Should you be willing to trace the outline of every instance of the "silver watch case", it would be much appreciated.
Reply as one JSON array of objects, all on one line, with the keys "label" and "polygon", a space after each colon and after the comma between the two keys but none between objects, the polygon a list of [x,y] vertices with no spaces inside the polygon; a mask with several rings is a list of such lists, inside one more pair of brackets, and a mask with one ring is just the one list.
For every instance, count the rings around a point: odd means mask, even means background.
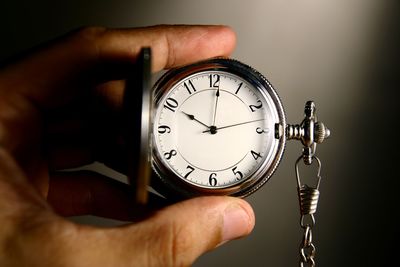
[{"label": "silver watch case", "polygon": [[[266,183],[273,174],[278,166],[282,157],[286,143],[285,128],[286,130],[286,120],[284,110],[280,98],[271,84],[264,76],[249,66],[236,60],[224,58],[214,58],[171,70],[165,73],[156,83],[153,88],[153,105],[152,120],[154,124],[155,110],[163,98],[174,85],[186,77],[202,71],[221,71],[230,73],[241,77],[260,91],[270,105],[273,114],[268,114],[275,123],[274,135],[275,143],[269,152],[270,157],[264,161],[260,167],[249,177],[241,183],[222,188],[211,188],[194,185],[183,180],[179,177],[163,163],[160,153],[154,144],[151,149],[152,155],[152,167],[155,173],[152,179],[152,186],[160,193],[168,198],[179,199],[207,195],[226,195],[240,197],[244,197],[253,193]],[[153,132],[151,139],[153,144],[155,136]]]}]

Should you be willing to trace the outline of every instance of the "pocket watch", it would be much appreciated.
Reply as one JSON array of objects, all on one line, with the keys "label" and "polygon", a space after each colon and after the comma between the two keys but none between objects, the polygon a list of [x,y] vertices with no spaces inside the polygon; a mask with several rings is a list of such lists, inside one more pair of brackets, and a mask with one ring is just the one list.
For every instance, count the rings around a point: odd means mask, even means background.
[{"label": "pocket watch", "polygon": [[[136,191],[136,203],[146,204],[149,185],[160,194],[169,199],[176,200],[207,195],[246,197],[257,190],[269,180],[280,163],[287,140],[300,140],[303,146],[302,153],[295,163],[296,178],[301,217],[300,224],[304,231],[303,240],[300,247],[300,266],[315,266],[315,247],[312,241],[312,229],[316,223],[314,217],[317,207],[321,177],[321,162],[315,155],[317,146],[330,136],[330,130],[321,122],[317,120],[315,103],[309,100],[305,105],[304,118],[300,124],[287,124],[281,100],[270,82],[259,72],[247,65],[236,60],[225,58],[214,58],[170,70],[163,75],[150,90],[151,64],[151,49],[143,48],[138,58],[134,76],[127,80],[124,98],[123,113],[125,124],[125,138],[127,147],[128,177]],[[299,170],[300,161],[307,165],[317,162],[318,167],[316,186],[310,186],[301,182]]]},{"label": "pocket watch", "polygon": [[[299,139],[308,149],[308,160],[312,159],[317,142],[321,143],[329,135],[329,131],[322,123],[318,123],[313,113],[299,125],[288,125],[280,98],[271,84],[263,75],[249,66],[236,60],[225,58],[214,58],[170,70],[156,82],[152,90],[152,109],[148,124],[150,136],[148,145],[153,173],[151,186],[165,197],[177,199],[208,195],[224,195],[244,197],[254,192],[267,182],[278,166],[283,154],[287,139]],[[314,113],[315,105],[311,101],[305,106]]]}]

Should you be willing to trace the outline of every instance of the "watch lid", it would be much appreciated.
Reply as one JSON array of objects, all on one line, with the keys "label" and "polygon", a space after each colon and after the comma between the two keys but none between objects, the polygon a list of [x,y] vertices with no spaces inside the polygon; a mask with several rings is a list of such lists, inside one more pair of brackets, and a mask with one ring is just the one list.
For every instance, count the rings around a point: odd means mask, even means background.
[{"label": "watch lid", "polygon": [[146,204],[148,199],[148,186],[150,182],[151,170],[150,142],[151,110],[152,97],[151,90],[151,48],[145,46],[141,51],[137,59],[133,73],[126,81],[123,103],[124,131],[127,153],[127,173],[129,182],[133,187],[136,195],[135,198],[137,204]]}]

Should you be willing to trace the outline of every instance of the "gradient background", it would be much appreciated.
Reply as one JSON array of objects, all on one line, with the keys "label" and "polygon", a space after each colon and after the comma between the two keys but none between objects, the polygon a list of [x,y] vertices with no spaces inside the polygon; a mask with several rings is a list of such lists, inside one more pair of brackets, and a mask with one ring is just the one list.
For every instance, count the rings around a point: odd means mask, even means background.
[{"label": "gradient background", "polygon": [[[399,162],[396,126],[398,122],[399,52],[399,1],[379,0],[327,0],[191,1],[142,1],[117,0],[111,1],[89,0],[51,1],[47,0],[27,1],[2,1],[0,5],[1,38],[0,47],[0,60],[83,25],[96,25],[112,27],[133,27],[157,24],[226,24],[234,28],[237,34],[237,48],[233,57],[253,66],[267,77],[277,90],[285,107],[289,123],[298,123],[302,120],[305,101],[312,99],[317,103],[318,117],[332,129],[332,138],[318,148],[318,155],[323,163],[320,204],[316,217],[317,223],[314,233],[314,241],[317,247],[317,266],[387,266],[393,261],[399,246],[395,244],[399,236],[398,219],[394,218],[398,211],[399,172],[396,168]],[[257,221],[254,232],[248,237],[226,245],[201,257],[194,266],[298,266],[298,249],[302,233],[299,223],[299,215],[294,168],[294,162],[302,147],[293,141],[288,146],[280,167],[271,180],[260,190],[247,199],[255,209]],[[88,216],[74,219],[80,222],[112,225],[118,222]],[[94,166],[98,170],[123,180],[124,176],[112,172],[100,166]]]}]

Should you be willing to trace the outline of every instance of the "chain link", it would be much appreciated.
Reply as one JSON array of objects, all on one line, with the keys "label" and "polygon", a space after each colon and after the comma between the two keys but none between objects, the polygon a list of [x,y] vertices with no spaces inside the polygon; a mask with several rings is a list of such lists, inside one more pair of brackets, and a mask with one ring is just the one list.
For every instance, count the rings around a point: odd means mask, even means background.
[{"label": "chain link", "polygon": [[315,267],[315,261],[314,259],[316,250],[315,247],[312,242],[312,226],[308,225],[304,228],[304,234],[302,243],[300,247],[300,265],[301,267],[306,266],[310,266]]},{"label": "chain link", "polygon": [[[303,240],[300,247],[300,267],[309,266],[315,267],[315,247],[312,242],[312,229],[315,225],[314,213],[316,213],[319,196],[319,187],[321,179],[321,161],[315,156],[317,144],[320,144],[331,135],[330,130],[321,122],[317,120],[316,113],[316,107],[314,101],[307,101],[305,106],[304,113],[305,116],[302,122],[298,125],[288,125],[286,128],[286,135],[288,140],[293,139],[301,141],[303,148],[301,156],[296,160],[295,167],[296,175],[301,217],[300,220],[300,224],[304,231]],[[306,166],[310,166],[313,162],[317,162],[318,166],[317,181],[315,185],[311,187],[301,182],[298,165],[301,160]]]},{"label": "chain link", "polygon": [[300,248],[300,267],[307,267],[305,266],[316,267],[315,259],[316,249],[312,241],[312,230],[315,224],[314,212],[316,213],[319,196],[319,190],[318,190],[321,178],[320,174],[321,168],[321,162],[317,157],[313,156],[311,160],[317,160],[318,166],[317,183],[315,187],[310,187],[306,185],[301,183],[300,178],[298,167],[299,162],[303,159],[302,155],[296,162],[295,166],[296,170],[296,174],[301,215],[300,224],[304,231],[303,239]]}]

